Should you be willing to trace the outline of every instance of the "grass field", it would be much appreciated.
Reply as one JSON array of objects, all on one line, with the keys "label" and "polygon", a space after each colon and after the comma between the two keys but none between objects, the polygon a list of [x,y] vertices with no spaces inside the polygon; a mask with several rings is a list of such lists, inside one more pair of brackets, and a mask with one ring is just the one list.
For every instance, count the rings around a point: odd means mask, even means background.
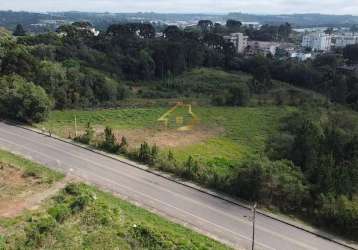
[{"label": "grass field", "polygon": [[280,118],[292,112],[295,108],[280,106],[244,107],[240,108],[230,107],[201,107],[193,106],[192,110],[199,119],[199,124],[190,131],[176,131],[175,117],[182,117],[184,122],[191,120],[186,107],[180,107],[172,113],[168,123],[168,129],[164,129],[162,123],[158,122],[159,118],[169,110],[169,108],[158,107],[148,108],[141,108],[86,111],[73,110],[69,111],[55,111],[51,113],[48,122],[35,125],[39,128],[51,129],[55,133],[64,137],[74,136],[75,116],[77,121],[78,130],[83,131],[86,123],[90,122],[98,131],[102,131],[105,126],[111,126],[119,136],[126,136],[130,145],[137,146],[144,141],[156,144],[165,151],[170,148],[179,160],[185,160],[190,154],[205,163],[216,158],[223,158],[227,160],[239,160],[250,154],[258,154],[263,152],[265,141],[269,135],[277,130]]},{"label": "grass field", "polygon": [[[54,197],[49,197],[34,210],[26,210],[19,214],[5,217],[0,216],[0,249],[139,249],[230,249],[215,241],[156,215],[117,198],[110,194],[100,191],[94,187],[79,183],[71,183],[56,193]],[[0,151],[0,180],[5,174],[4,165],[11,164],[12,172],[19,171],[19,178],[24,178],[23,182],[32,185],[22,185],[21,196],[24,200],[29,196],[36,196],[34,190],[41,194],[42,190],[34,187],[39,180],[45,181],[49,180],[56,181],[61,180],[63,176],[44,167],[4,151]],[[11,197],[4,197],[4,190],[11,191],[14,195],[15,188],[20,186],[10,182],[1,182],[0,206],[3,202],[12,203]],[[27,170],[41,174],[37,177],[29,176],[24,174]]]}]

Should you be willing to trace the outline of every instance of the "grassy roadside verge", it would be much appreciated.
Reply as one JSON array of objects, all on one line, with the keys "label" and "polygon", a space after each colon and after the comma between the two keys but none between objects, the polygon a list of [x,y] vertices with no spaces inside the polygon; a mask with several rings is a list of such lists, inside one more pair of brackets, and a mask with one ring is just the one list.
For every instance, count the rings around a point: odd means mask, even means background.
[{"label": "grassy roadside verge", "polygon": [[2,150],[0,150],[0,162],[3,163],[8,164],[17,168],[24,172],[24,176],[30,176],[39,178],[43,182],[49,184],[51,184],[64,178],[64,174],[49,169],[39,164],[18,156],[9,152]]}]

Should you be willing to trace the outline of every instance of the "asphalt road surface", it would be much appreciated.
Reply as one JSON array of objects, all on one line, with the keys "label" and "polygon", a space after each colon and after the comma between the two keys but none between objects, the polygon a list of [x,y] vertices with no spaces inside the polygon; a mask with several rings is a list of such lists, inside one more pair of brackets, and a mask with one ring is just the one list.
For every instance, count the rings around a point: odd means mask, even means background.
[{"label": "asphalt road surface", "polygon": [[[251,249],[252,224],[250,220],[251,212],[246,209],[190,188],[120,162],[73,145],[17,127],[0,122],[0,147],[25,156],[50,168],[62,171],[82,178],[89,182],[110,190],[125,198],[181,223],[205,233],[236,248]],[[276,250],[299,250],[303,249],[314,250],[349,249],[340,245],[262,215],[256,215],[256,242],[255,249]]]}]

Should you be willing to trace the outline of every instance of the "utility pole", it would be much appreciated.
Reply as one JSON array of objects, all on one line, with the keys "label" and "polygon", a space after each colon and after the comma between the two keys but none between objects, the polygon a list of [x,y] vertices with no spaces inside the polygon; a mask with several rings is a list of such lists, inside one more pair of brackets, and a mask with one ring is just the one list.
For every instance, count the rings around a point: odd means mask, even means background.
[{"label": "utility pole", "polygon": [[255,227],[256,211],[257,204],[255,201],[253,208],[253,216],[252,218],[253,222],[252,237],[252,250],[254,250],[255,244]]},{"label": "utility pole", "polygon": [[75,118],[75,137],[77,137],[77,119],[76,114],[74,120]]}]

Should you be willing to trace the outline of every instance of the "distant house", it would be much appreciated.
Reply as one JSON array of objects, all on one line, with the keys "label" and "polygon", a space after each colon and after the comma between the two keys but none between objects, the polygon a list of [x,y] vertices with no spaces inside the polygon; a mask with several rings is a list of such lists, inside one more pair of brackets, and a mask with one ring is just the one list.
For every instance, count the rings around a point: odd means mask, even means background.
[{"label": "distant house", "polygon": [[233,43],[237,53],[241,54],[244,53],[245,50],[248,45],[248,37],[246,36],[242,33],[233,33],[228,36],[224,36],[224,38],[225,40],[230,42]]},{"label": "distant house", "polygon": [[[73,27],[78,30],[82,30],[87,31],[91,33],[95,36],[98,36],[100,32],[93,27],[90,23],[86,22],[75,22],[71,24],[71,27]],[[57,28],[58,36],[63,37],[67,36],[68,34],[68,29],[65,27],[66,25],[62,26],[61,25],[58,29]]]},{"label": "distant house", "polygon": [[340,66],[336,69],[341,72],[350,74],[354,75],[358,77],[358,64],[354,65],[346,65]]},{"label": "distant house", "polygon": [[242,22],[242,24],[244,27],[248,27],[256,30],[258,30],[263,26],[258,22]]},{"label": "distant house", "polygon": [[249,41],[246,50],[246,55],[258,55],[256,54],[270,55],[274,56],[276,53],[277,48],[279,48],[281,44],[276,42],[255,41],[254,41]]},{"label": "distant house", "polygon": [[312,53],[296,52],[294,52],[290,54],[290,58],[294,58],[299,60],[300,61],[306,61],[308,59],[312,58],[313,54],[312,56]]}]

